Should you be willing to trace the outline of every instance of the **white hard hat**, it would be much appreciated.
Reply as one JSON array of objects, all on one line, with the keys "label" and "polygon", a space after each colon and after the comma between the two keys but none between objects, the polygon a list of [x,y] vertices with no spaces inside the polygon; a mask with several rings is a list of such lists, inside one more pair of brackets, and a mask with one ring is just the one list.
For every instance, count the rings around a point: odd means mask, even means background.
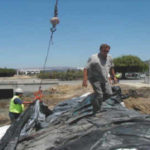
[{"label": "white hard hat", "polygon": [[14,92],[19,93],[23,93],[23,90],[20,88],[18,88],[14,90],[16,91]]}]

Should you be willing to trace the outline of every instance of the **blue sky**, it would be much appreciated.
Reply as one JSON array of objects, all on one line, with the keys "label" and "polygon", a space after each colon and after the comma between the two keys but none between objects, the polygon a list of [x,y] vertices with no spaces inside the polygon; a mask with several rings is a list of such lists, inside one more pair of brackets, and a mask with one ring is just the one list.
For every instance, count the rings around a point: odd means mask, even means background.
[{"label": "blue sky", "polygon": [[[58,10],[60,22],[54,35],[54,43],[51,48],[47,63],[47,67],[54,66],[61,66],[84,67],[89,56],[99,51],[99,45],[102,43],[107,43],[111,45],[111,54],[114,58],[123,55],[127,55],[129,54],[139,56],[142,60],[146,60],[150,59],[150,41],[149,43],[150,35],[150,14],[149,10],[150,2],[149,0],[80,0],[59,0]],[[49,21],[53,14],[55,0],[0,0],[0,36],[1,34],[0,43],[0,67],[16,68],[29,67],[42,67],[44,62],[50,34],[49,30],[51,26]]]}]

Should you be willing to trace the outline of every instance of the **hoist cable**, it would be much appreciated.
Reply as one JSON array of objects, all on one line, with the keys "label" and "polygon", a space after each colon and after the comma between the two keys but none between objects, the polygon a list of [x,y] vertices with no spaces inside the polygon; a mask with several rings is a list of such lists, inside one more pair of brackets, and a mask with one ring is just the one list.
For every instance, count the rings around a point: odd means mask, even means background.
[{"label": "hoist cable", "polygon": [[[56,30],[56,23],[55,26],[54,24],[50,30],[51,32],[50,38],[48,44],[48,46],[46,56],[44,61],[43,68],[42,69],[44,74],[46,67],[46,65],[48,58],[51,46],[53,43],[53,35]],[[57,6],[58,4],[58,0],[56,0],[54,11],[54,17],[57,17],[58,15],[58,10]],[[43,80],[41,79],[39,86],[39,91],[41,91],[41,87],[42,83]],[[59,23],[58,21],[57,24]]]},{"label": "hoist cable", "polygon": [[56,0],[56,2],[54,12],[54,17],[57,17],[58,15],[58,10],[57,6],[58,4],[58,0]]},{"label": "hoist cable", "polygon": [[[51,46],[51,44],[53,44],[52,40],[53,38],[53,33],[55,32],[51,32],[51,35],[49,40],[48,45],[46,56],[44,62],[42,70],[44,74],[46,67],[46,65],[48,58]],[[44,80],[41,79],[39,87],[39,89],[41,89],[42,81]]]}]

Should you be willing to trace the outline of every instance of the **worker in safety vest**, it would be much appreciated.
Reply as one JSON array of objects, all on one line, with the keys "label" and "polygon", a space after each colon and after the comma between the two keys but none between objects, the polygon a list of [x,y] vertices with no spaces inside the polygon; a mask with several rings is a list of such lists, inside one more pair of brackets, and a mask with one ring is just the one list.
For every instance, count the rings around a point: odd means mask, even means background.
[{"label": "worker in safety vest", "polygon": [[121,78],[121,73],[116,73],[115,76],[118,80],[119,79]]},{"label": "worker in safety vest", "polygon": [[9,111],[9,115],[11,122],[14,122],[24,110],[24,105],[22,100],[21,99],[22,95],[23,97],[23,90],[21,88],[17,88],[15,91],[15,95],[13,97],[10,101]]},{"label": "worker in safety vest", "polygon": [[122,74],[120,73],[116,73],[115,76],[117,79],[119,84],[119,79],[121,78]]}]

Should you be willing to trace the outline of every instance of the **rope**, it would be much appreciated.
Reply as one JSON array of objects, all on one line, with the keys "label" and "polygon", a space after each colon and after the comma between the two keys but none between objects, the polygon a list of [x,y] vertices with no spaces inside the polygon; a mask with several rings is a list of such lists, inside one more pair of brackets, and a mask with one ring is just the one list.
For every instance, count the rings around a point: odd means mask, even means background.
[{"label": "rope", "polygon": [[57,6],[58,4],[58,0],[56,0],[55,8],[54,13],[54,17],[57,17],[58,15],[58,10]]},{"label": "rope", "polygon": [[[53,40],[53,33],[56,31],[52,32],[51,31],[51,35],[49,41],[46,55],[45,59],[42,70],[43,70],[43,74],[45,72],[47,60],[48,60],[49,53],[51,46],[53,43],[52,38]],[[41,79],[39,87],[39,90],[41,90],[42,81],[44,80]]]},{"label": "rope", "polygon": [[[56,26],[52,26],[52,28],[50,28],[51,33],[50,38],[48,44],[48,46],[46,56],[44,62],[43,67],[44,68],[42,69],[44,74],[46,67],[46,65],[48,58],[51,46],[53,43],[53,35],[56,30]],[[58,15],[58,10],[57,6],[58,4],[58,0],[56,0],[56,2],[54,12],[54,17],[57,17]],[[41,91],[41,87],[42,83],[43,80],[41,79],[39,87],[39,91]]]}]

